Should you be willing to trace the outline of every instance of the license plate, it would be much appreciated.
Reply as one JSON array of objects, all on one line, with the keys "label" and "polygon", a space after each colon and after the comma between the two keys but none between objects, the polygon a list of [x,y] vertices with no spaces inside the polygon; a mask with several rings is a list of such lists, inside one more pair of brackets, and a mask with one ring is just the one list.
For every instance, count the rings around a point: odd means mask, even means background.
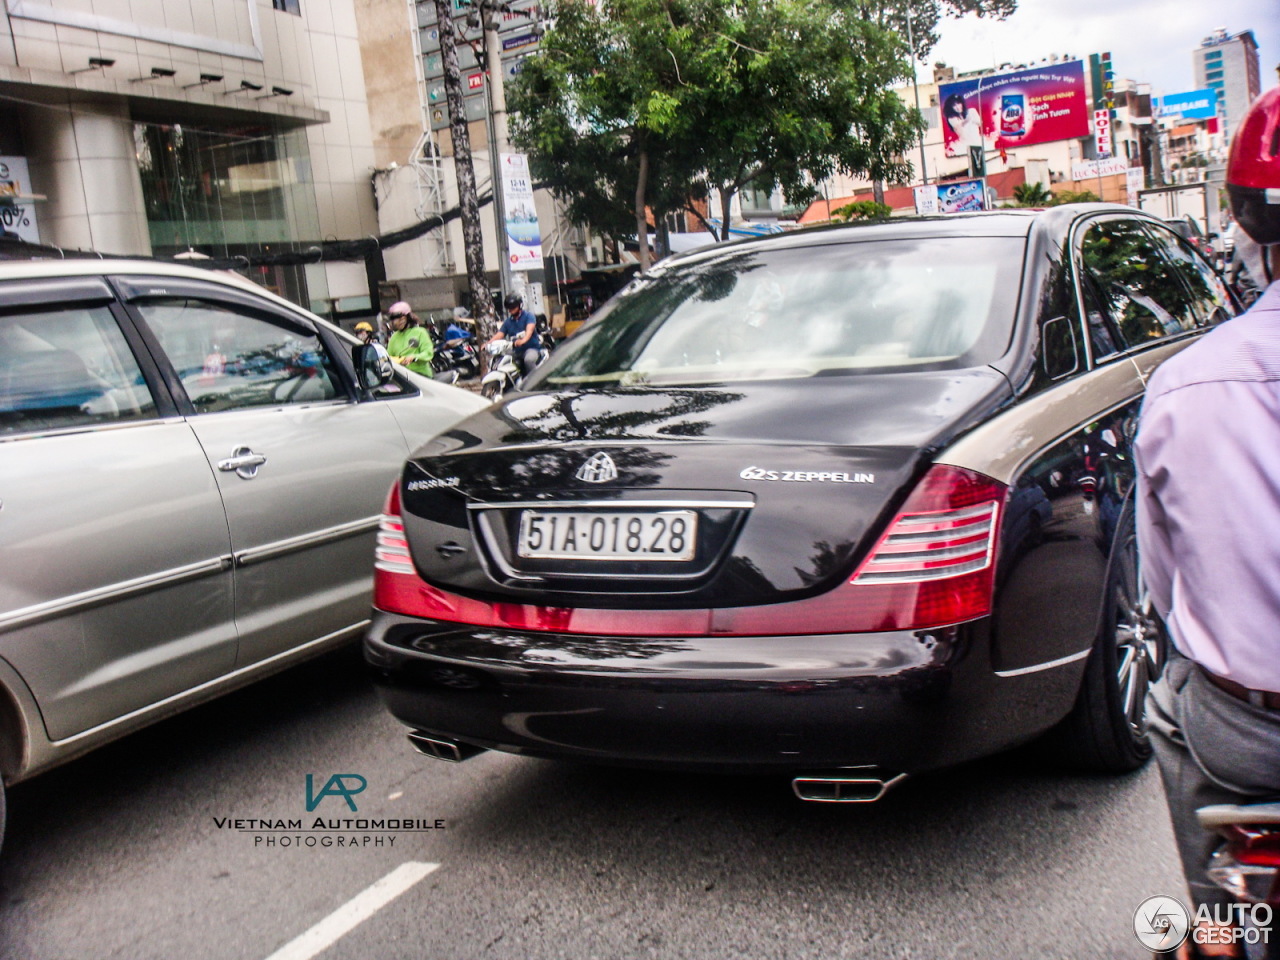
[{"label": "license plate", "polygon": [[521,516],[516,555],[528,559],[559,559],[685,561],[691,560],[695,552],[697,515],[692,511],[582,513],[525,510]]}]

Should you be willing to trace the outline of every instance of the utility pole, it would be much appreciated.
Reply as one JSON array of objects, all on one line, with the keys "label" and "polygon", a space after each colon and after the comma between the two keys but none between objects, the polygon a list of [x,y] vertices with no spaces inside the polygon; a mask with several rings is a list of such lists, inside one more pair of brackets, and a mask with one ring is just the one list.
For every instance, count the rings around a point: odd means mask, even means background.
[{"label": "utility pole", "polygon": [[505,203],[501,159],[502,154],[509,151],[501,43],[499,39],[497,17],[503,5],[492,0],[483,0],[480,11],[485,53],[489,151],[491,170],[491,182],[495,220],[495,237],[500,269],[501,286],[505,295],[513,292],[513,280],[509,259]]},{"label": "utility pole", "polygon": [[457,52],[451,0],[434,0],[438,21],[444,86],[449,115],[455,167],[457,176],[464,244],[464,254],[472,302],[481,340],[488,340],[497,332],[497,317],[485,276],[482,237],[475,174],[463,99],[461,72]]},{"label": "utility pole", "polygon": [[[916,110],[920,113],[920,101],[913,34],[912,16],[910,2],[905,5],[908,43],[910,50],[910,58],[915,104]],[[919,135],[919,143],[921,166],[921,174],[922,184],[927,185],[929,181],[927,173],[924,134],[923,129]]]}]

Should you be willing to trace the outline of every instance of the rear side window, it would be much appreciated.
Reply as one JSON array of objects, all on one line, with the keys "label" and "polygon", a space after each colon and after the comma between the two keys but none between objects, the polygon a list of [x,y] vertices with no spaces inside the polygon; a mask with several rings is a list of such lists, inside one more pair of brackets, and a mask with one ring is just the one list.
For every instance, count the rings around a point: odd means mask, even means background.
[{"label": "rear side window", "polygon": [[1181,275],[1187,267],[1171,260],[1155,237],[1137,220],[1114,219],[1091,224],[1085,232],[1081,247],[1083,292],[1089,317],[1096,358],[1195,329],[1199,325],[1191,304],[1191,294]]},{"label": "rear side window", "polygon": [[282,319],[271,320],[229,305],[194,299],[177,299],[139,302],[135,306],[154,333],[176,371],[197,413],[326,401],[339,397],[338,381],[331,358],[315,333]]},{"label": "rear side window", "polygon": [[156,406],[137,363],[109,308],[87,306],[56,310],[0,314],[0,435],[71,428],[156,417]]}]

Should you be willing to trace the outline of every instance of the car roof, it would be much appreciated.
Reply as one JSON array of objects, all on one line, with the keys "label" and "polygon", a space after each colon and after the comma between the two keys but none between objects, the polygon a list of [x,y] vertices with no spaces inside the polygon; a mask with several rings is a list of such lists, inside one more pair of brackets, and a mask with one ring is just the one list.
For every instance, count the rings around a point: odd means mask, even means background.
[{"label": "car roof", "polygon": [[962,214],[898,217],[872,222],[826,225],[713,245],[665,259],[656,266],[661,268],[698,262],[732,253],[787,249],[806,246],[891,240],[954,237],[1025,237],[1038,228],[1065,230],[1070,223],[1088,214],[1115,213],[1138,216],[1147,216],[1133,207],[1104,203],[1083,203],[1044,208],[1014,208]]},{"label": "car roof", "polygon": [[294,311],[301,310],[311,316],[304,308],[275,294],[249,279],[231,271],[195,267],[163,260],[119,258],[100,259],[79,258],[75,259],[0,260],[0,282],[15,280],[56,278],[61,277],[156,276],[198,280],[226,286],[242,292],[248,291]]}]

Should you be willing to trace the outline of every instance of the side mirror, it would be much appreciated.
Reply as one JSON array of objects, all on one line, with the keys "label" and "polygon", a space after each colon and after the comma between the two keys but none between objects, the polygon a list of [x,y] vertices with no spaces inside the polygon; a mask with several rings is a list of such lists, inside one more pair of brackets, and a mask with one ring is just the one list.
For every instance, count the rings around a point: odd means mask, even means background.
[{"label": "side mirror", "polygon": [[371,391],[392,382],[394,366],[390,356],[382,345],[375,343],[368,343],[352,347],[352,355],[358,383],[364,391]]}]

